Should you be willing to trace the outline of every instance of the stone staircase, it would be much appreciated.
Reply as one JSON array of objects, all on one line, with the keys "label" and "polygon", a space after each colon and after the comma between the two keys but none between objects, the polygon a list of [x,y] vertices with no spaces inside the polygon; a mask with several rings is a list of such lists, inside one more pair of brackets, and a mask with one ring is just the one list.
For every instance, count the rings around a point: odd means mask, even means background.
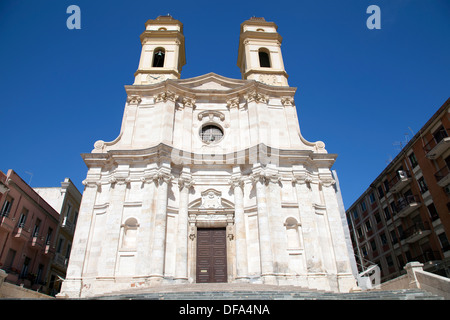
[{"label": "stone staircase", "polygon": [[255,284],[249,284],[221,283],[219,284],[195,284],[173,285],[145,288],[136,288],[128,290],[108,293],[90,298],[88,299],[103,300],[444,300],[444,298],[422,290],[416,289],[410,289],[386,291],[365,291],[346,293],[337,293],[293,286],[282,286]]}]

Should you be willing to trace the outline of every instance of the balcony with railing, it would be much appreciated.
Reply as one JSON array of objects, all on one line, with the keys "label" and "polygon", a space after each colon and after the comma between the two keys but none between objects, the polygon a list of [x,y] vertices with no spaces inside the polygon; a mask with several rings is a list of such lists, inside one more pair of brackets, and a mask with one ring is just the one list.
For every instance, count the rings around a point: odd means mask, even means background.
[{"label": "balcony with railing", "polygon": [[26,228],[24,224],[23,223],[19,223],[14,230],[13,235],[14,239],[24,241],[29,241],[31,236],[31,232],[29,228]]},{"label": "balcony with railing", "polygon": [[443,152],[449,148],[450,144],[450,137],[448,137],[447,130],[446,131],[445,127],[434,133],[434,137],[435,138],[430,141],[424,146],[424,150],[427,158],[431,159],[435,159],[439,157]]},{"label": "balcony with railing", "polygon": [[440,255],[438,251],[434,251],[428,250],[419,255],[412,257],[410,261],[417,261],[423,263],[425,263],[431,261],[439,260],[441,259]]},{"label": "balcony with railing", "polygon": [[444,187],[450,184],[450,171],[448,166],[446,165],[440,169],[435,173],[435,177],[438,185],[442,187]]},{"label": "balcony with railing", "polygon": [[417,195],[411,195],[398,199],[395,205],[395,209],[397,213],[398,217],[404,218],[414,211],[419,208],[421,204],[420,199]]},{"label": "balcony with railing", "polygon": [[411,176],[408,170],[399,170],[395,176],[394,178],[389,181],[389,187],[390,191],[395,193],[400,191],[401,190],[410,183],[411,179]]},{"label": "balcony with railing", "polygon": [[431,233],[431,230],[429,225],[428,222],[417,222],[412,226],[405,230],[405,234],[406,242],[410,244],[418,241],[423,238],[427,236]]},{"label": "balcony with railing", "polygon": [[13,219],[11,219],[7,213],[5,214],[1,214],[0,217],[0,231],[3,231],[10,232],[14,230],[15,223]]}]

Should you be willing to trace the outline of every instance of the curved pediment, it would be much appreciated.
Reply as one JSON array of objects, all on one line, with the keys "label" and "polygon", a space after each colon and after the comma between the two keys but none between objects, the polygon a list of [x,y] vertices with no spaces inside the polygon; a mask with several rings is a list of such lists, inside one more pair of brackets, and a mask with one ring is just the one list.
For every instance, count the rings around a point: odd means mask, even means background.
[{"label": "curved pediment", "polygon": [[211,188],[201,192],[201,197],[189,203],[188,208],[191,209],[206,209],[204,210],[213,209],[230,209],[234,208],[234,204],[230,201],[222,198],[222,193],[219,191]]}]

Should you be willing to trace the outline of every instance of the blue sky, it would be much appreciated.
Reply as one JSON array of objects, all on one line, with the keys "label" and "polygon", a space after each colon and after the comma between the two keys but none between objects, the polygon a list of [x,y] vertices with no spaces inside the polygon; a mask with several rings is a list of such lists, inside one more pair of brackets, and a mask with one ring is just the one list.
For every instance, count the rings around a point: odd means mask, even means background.
[{"label": "blue sky", "polygon": [[[240,23],[255,15],[276,23],[283,38],[282,51],[290,86],[298,88],[295,99],[302,135],[309,141],[324,140],[328,152],[339,154],[334,167],[338,173],[346,209],[350,206],[386,166],[389,158],[394,158],[399,150],[396,144],[412,137],[450,96],[450,0],[396,0],[234,1],[152,1],[20,0],[0,0],[0,115],[2,138],[0,169],[4,172],[11,168],[34,187],[59,186],[65,177],[70,177],[82,192],[87,169],[80,155],[91,151],[96,140],[112,141],[119,133],[126,97],[123,86],[133,83],[141,48],[139,37],[146,21],[169,13],[184,24],[187,63],[182,70],[181,78],[188,78],[212,72],[231,78],[242,78],[236,65]],[[81,30],[68,30],[66,8],[73,3],[81,8]],[[378,5],[381,10],[381,30],[369,30],[366,26],[368,5]]]}]

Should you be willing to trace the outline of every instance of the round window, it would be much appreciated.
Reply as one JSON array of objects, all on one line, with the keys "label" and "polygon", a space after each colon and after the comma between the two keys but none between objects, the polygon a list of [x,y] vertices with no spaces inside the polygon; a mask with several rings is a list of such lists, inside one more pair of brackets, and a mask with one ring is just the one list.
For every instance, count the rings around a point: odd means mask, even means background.
[{"label": "round window", "polygon": [[207,125],[201,128],[201,138],[203,142],[208,143],[217,142],[221,140],[223,136],[223,132],[221,128],[217,126],[213,125]]}]

